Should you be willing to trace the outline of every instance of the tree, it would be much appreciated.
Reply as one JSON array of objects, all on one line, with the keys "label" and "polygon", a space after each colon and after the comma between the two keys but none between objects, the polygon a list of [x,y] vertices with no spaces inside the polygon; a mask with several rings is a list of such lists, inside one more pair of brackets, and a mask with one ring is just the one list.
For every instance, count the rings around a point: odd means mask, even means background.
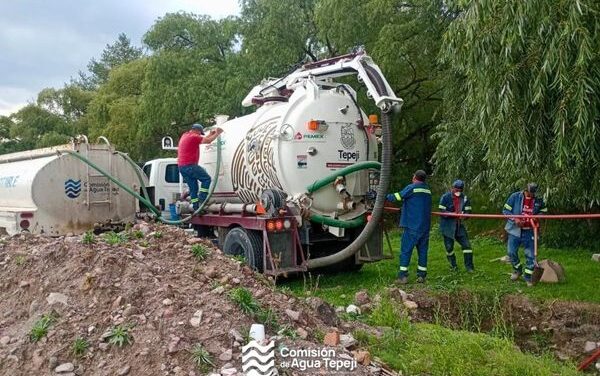
[{"label": "tree", "polygon": [[[94,140],[100,136],[106,136],[117,149],[126,151],[136,158],[143,154],[143,142],[146,137],[137,137],[141,122],[140,109],[140,104],[144,79],[148,62],[148,59],[138,59],[112,69],[106,82],[100,88],[88,107],[87,119],[90,125],[90,139]],[[148,151],[152,153],[153,149]]]},{"label": "tree", "polygon": [[143,49],[132,45],[130,40],[125,33],[121,33],[113,45],[107,44],[101,55],[99,60],[92,58],[87,67],[90,74],[79,72],[79,79],[75,82],[80,86],[89,90],[97,88],[100,84],[105,83],[108,79],[109,73],[113,68],[140,58],[143,56]]},{"label": "tree", "polygon": [[502,199],[512,190],[530,181],[538,181],[552,206],[589,210],[600,205],[600,76],[600,3],[594,0],[563,1],[557,0],[507,1],[478,0],[468,2],[445,36],[441,59],[448,66],[449,85],[446,95],[447,106],[446,120],[437,133],[440,143],[435,156],[437,171],[448,178],[460,174],[490,192],[492,199]]},{"label": "tree", "polygon": [[[67,122],[59,116],[48,111],[35,104],[29,104],[11,116],[13,123],[10,128],[9,134],[11,139],[18,141],[18,149],[21,150],[33,149],[38,147],[51,146],[67,142],[69,138],[69,128]],[[44,136],[51,133],[53,135],[46,138]]]}]

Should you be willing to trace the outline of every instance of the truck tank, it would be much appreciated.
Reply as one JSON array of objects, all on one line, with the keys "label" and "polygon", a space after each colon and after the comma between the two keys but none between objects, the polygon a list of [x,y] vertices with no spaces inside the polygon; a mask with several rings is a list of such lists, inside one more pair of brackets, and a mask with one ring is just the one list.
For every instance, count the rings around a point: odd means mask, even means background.
[{"label": "truck tank", "polygon": [[[355,218],[366,211],[361,202],[369,188],[368,171],[363,171],[349,175],[342,185],[350,195],[341,195],[334,185],[314,192],[308,199],[304,195],[308,185],[343,168],[361,161],[377,160],[377,142],[375,136],[365,128],[364,119],[368,119],[353,99],[355,93],[350,87],[338,85],[325,86],[309,79],[295,89],[289,97],[266,97],[254,113],[227,121],[218,125],[225,131],[221,136],[221,166],[218,183],[212,197],[216,202],[255,203],[259,200],[263,191],[270,189],[284,191],[290,199],[305,200],[302,206],[310,208],[311,212],[334,217]],[[216,144],[201,145],[201,163],[210,175],[214,176],[216,157]]]},{"label": "truck tank", "polygon": [[109,172],[128,186],[138,191],[140,187],[133,167],[108,144],[89,144],[85,142],[4,155],[0,156],[0,232],[5,232],[11,235],[25,230],[38,234],[47,234],[53,236],[64,235],[68,233],[79,234],[89,230],[96,224],[107,223],[122,223],[134,221],[137,203],[135,198],[123,191],[83,162],[68,154],[59,151],[73,150]]}]

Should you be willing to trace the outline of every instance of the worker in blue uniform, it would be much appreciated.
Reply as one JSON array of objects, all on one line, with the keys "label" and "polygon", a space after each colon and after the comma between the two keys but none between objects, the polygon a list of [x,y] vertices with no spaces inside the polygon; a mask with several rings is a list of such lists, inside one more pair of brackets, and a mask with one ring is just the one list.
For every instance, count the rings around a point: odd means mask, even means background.
[{"label": "worker in blue uniform", "polygon": [[399,260],[399,269],[397,283],[402,284],[408,283],[408,269],[413,250],[416,246],[418,254],[417,277],[417,283],[425,283],[427,272],[427,258],[429,242],[429,236],[431,221],[431,209],[432,201],[430,187],[425,183],[427,176],[423,170],[419,170],[414,173],[412,182],[399,192],[387,194],[386,199],[391,202],[401,202],[402,204],[399,227],[403,228],[403,232]]},{"label": "worker in blue uniform", "polygon": [[[534,238],[533,225],[537,224],[531,220],[523,218],[508,218],[505,228],[508,234],[508,253],[513,269],[510,279],[515,282],[523,275],[528,287],[533,286],[532,280],[532,276],[535,264],[534,247]],[[526,190],[515,192],[510,195],[503,207],[503,214],[508,216],[513,215],[533,215],[544,214],[548,212],[545,202],[541,197],[536,197],[538,188],[537,183],[528,183]],[[524,248],[525,261],[524,276],[523,269],[518,254],[518,249],[522,244]]]},{"label": "worker in blue uniform", "polygon": [[[443,237],[446,254],[452,270],[458,270],[454,247],[455,241],[459,243],[462,249],[465,268],[468,272],[474,272],[473,252],[464,223],[465,218],[445,216],[440,216],[440,230]],[[455,180],[450,191],[446,192],[440,199],[438,207],[442,213],[467,214],[471,213],[472,209],[470,200],[464,193],[464,182],[461,180]]]}]

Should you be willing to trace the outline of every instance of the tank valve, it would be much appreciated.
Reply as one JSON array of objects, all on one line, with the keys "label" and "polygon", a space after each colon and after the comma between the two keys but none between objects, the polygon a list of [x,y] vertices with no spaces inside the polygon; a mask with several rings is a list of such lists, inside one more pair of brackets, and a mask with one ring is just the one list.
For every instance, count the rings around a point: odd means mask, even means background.
[{"label": "tank valve", "polygon": [[342,176],[338,177],[337,177],[333,184],[338,194],[342,194],[348,196],[346,197],[350,197],[350,195],[347,191],[345,184],[345,178]]},{"label": "tank valve", "polygon": [[307,154],[311,155],[312,156],[316,155],[317,153],[317,149],[314,147],[309,147],[307,150]]}]

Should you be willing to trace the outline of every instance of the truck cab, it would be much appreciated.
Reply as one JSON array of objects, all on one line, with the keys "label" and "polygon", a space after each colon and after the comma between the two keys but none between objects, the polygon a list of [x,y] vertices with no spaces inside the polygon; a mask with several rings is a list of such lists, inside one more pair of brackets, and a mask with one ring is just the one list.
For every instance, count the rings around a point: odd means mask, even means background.
[{"label": "truck cab", "polygon": [[182,192],[187,189],[187,185],[185,185],[179,172],[176,158],[161,158],[147,161],[143,167],[143,171],[148,178],[149,183],[147,187],[148,193],[155,206],[160,207],[161,211],[169,211],[169,204],[176,202],[180,197]]}]

